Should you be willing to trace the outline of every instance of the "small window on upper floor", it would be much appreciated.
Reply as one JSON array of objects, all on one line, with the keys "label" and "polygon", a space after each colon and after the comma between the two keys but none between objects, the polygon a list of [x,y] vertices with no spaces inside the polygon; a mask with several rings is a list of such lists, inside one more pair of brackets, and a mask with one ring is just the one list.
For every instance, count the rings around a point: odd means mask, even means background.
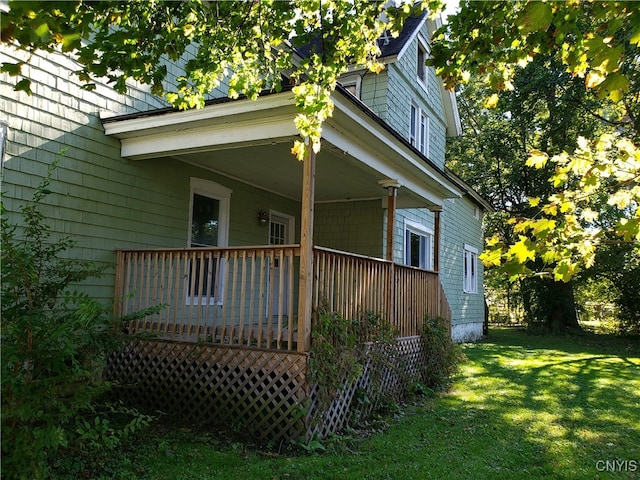
[{"label": "small window on upper floor", "polygon": [[361,78],[358,76],[354,77],[353,76],[341,79],[340,82],[343,88],[344,88],[357,98],[360,98],[361,86]]},{"label": "small window on upper floor", "polygon": [[428,83],[427,76],[427,67],[425,64],[430,54],[430,49],[428,43],[420,36],[418,37],[416,66],[417,70],[417,77],[421,83],[422,82],[425,87]]}]

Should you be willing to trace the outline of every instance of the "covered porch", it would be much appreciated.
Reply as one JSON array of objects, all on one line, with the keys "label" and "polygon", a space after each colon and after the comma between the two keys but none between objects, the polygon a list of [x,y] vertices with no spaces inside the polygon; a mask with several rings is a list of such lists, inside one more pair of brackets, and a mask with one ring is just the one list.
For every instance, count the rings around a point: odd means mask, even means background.
[{"label": "covered porch", "polygon": [[[396,327],[405,368],[417,370],[425,355],[419,340],[419,328],[426,315],[452,318],[439,278],[440,213],[444,200],[462,195],[451,179],[346,92],[337,91],[333,117],[324,125],[322,150],[298,163],[289,152],[296,134],[293,120],[296,114],[291,92],[267,95],[255,101],[214,101],[199,111],[164,110],[103,120],[106,134],[120,139],[122,156],[131,161],[153,162],[157,158],[172,158],[179,164],[195,165],[211,173],[293,201],[299,205],[297,241],[275,245],[235,240],[233,226],[239,216],[255,216],[255,210],[245,209],[230,215],[228,242],[211,247],[123,249],[117,252],[115,291],[116,314],[125,318],[137,311],[162,304],[161,311],[130,322],[125,329],[136,336],[110,360],[109,375],[125,387],[126,397],[154,409],[180,411],[183,416],[199,422],[233,420],[255,430],[256,438],[275,440],[328,435],[346,423],[356,390],[370,388],[366,375],[357,384],[346,385],[344,394],[328,409],[318,404],[317,385],[312,384],[309,375],[314,313],[321,306],[350,319],[366,313],[376,313]],[[372,202],[382,212],[374,234],[384,236],[383,250],[349,251],[318,246],[314,240],[314,210],[321,203],[326,210],[346,202]],[[433,212],[434,247],[431,270],[403,265],[396,256],[396,209],[421,208]],[[353,235],[363,235],[355,227]]]}]

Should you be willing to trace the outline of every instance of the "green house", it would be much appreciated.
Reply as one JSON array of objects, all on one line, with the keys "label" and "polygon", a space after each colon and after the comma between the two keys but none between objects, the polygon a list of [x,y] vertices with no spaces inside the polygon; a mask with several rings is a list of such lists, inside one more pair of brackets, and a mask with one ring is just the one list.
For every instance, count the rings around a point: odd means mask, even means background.
[{"label": "green house", "polygon": [[424,15],[410,19],[400,37],[379,40],[387,68],[379,75],[356,70],[345,76],[334,94],[334,114],[323,127],[322,150],[299,163],[289,152],[297,134],[293,121],[296,111],[291,91],[265,94],[255,101],[227,99],[224,89],[214,92],[203,109],[176,112],[142,86],[131,83],[125,96],[98,82],[94,91],[81,90],[72,59],[57,53],[26,54],[2,45],[1,61],[26,61],[25,72],[32,80],[33,96],[11,90],[11,79],[1,73],[2,199],[11,216],[28,200],[53,160],[64,151],[53,180],[46,210],[54,234],[72,236],[78,243],[71,256],[114,266],[108,274],[83,286],[95,297],[116,303],[119,314],[158,304],[168,304],[165,310],[129,325],[132,332],[149,331],[154,339],[136,340],[111,359],[109,375],[130,387],[129,396],[160,409],[187,409],[193,418],[204,422],[233,414],[258,427],[263,439],[330,433],[343,425],[350,398],[348,394],[320,426],[294,413],[302,401],[314,401],[307,374],[314,311],[322,305],[348,318],[371,311],[390,321],[397,328],[401,349],[420,362],[419,328],[426,315],[447,318],[454,341],[480,339],[484,320],[483,271],[478,257],[483,245],[482,218],[489,205],[445,167],[445,137],[460,134],[455,96],[444,90],[432,69],[424,67],[434,23]]}]

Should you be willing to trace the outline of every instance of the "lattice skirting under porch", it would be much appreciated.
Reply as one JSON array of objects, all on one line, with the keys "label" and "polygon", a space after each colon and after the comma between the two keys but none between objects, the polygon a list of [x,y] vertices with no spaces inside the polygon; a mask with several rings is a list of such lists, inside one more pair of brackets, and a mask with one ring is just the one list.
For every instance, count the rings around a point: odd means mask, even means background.
[{"label": "lattice skirting under porch", "polygon": [[307,385],[307,355],[291,352],[251,349],[157,340],[133,340],[120,351],[111,356],[107,372],[107,377],[120,383],[120,394],[127,403],[143,406],[147,409],[174,413],[186,420],[199,424],[218,424],[247,432],[257,439],[275,441],[304,438],[307,432],[304,406],[309,395]]},{"label": "lattice skirting under porch", "polygon": [[383,398],[399,401],[406,395],[406,387],[410,382],[422,380],[421,366],[425,364],[426,352],[422,338],[417,336],[399,338],[396,347],[385,347],[383,351],[374,351],[371,356],[377,361],[369,361],[365,366],[362,374],[356,381],[346,382],[343,387],[328,403],[323,401],[318,386],[314,388],[310,400],[310,414],[307,438],[319,437],[323,438],[344,428],[351,417],[366,418],[376,409]]},{"label": "lattice skirting under porch", "polygon": [[127,403],[179,415],[185,420],[201,425],[214,424],[240,430],[261,441],[277,441],[318,437],[323,438],[344,428],[353,414],[363,418],[369,415],[383,396],[398,400],[403,396],[407,379],[420,379],[420,365],[424,363],[426,356],[421,337],[407,337],[399,339],[397,347],[373,354],[383,362],[369,362],[365,367],[362,375],[354,382],[347,383],[329,402],[323,401],[318,388],[311,388],[308,383],[308,355],[299,353],[159,340],[133,340],[120,351],[111,355],[106,374],[109,378],[120,383],[119,393]]}]

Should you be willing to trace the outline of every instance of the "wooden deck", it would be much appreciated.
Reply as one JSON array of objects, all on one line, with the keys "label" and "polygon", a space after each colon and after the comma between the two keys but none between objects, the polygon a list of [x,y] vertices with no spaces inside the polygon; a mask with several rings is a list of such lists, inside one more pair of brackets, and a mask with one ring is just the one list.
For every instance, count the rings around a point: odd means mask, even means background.
[{"label": "wooden deck", "polygon": [[[116,315],[128,316],[155,305],[165,305],[161,312],[127,322],[126,329],[137,334],[110,358],[106,376],[115,381],[127,401],[152,410],[177,412],[184,419],[199,423],[238,426],[258,439],[282,441],[326,436],[341,429],[354,409],[362,408],[355,399],[356,392],[364,389],[373,398],[382,392],[372,385],[369,366],[357,381],[345,384],[331,405],[321,405],[317,385],[309,383],[312,310],[324,306],[350,319],[365,312],[375,312],[395,325],[400,337],[394,357],[398,367],[410,375],[417,375],[426,356],[418,330],[425,315],[452,317],[437,273],[396,264],[392,262],[318,247],[313,249],[309,298],[302,300],[300,247],[296,245],[274,246],[182,249],[130,250],[117,252],[116,289]],[[397,374],[389,373],[380,387],[388,393],[398,389]],[[307,312],[301,322],[298,315],[302,310]]]}]

